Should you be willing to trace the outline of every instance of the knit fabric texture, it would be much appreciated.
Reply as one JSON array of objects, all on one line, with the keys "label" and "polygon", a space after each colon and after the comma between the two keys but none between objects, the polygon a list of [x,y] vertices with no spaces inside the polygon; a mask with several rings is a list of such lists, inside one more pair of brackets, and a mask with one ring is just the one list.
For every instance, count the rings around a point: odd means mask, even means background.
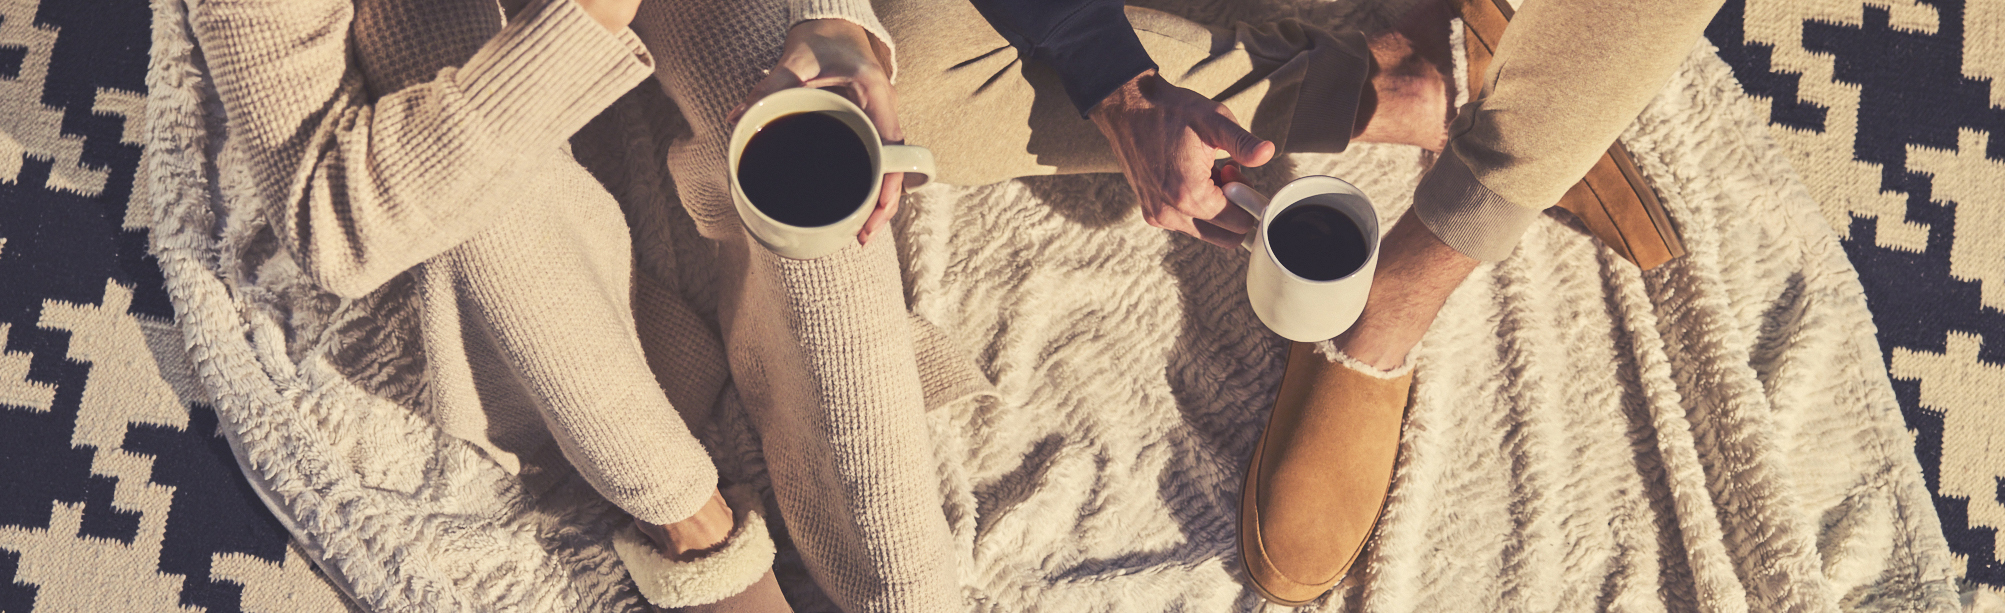
[{"label": "knit fabric texture", "polygon": [[[1561,214],[1539,217],[1515,257],[1477,269],[1415,356],[1416,396],[1391,505],[1362,571],[1308,610],[1785,610],[1956,607],[1948,555],[1877,357],[1855,275],[1724,66],[1702,46],[1623,137],[1693,246],[1691,257],[1640,274]],[[626,211],[643,247],[638,269],[670,271],[666,285],[700,318],[715,316],[733,349],[881,309],[910,323],[903,305],[972,353],[998,394],[975,402],[928,403],[919,377],[842,372],[895,360],[872,343],[836,338],[801,349],[740,351],[708,425],[697,427],[727,480],[781,486],[773,438],[814,432],[803,402],[745,398],[747,388],[827,395],[815,382],[855,381],[920,390],[889,406],[919,418],[890,426],[831,420],[843,434],[896,426],[927,436],[932,456],[877,459],[907,471],[924,466],[938,512],[909,488],[880,499],[843,482],[835,503],[885,511],[892,522],[936,512],[947,528],[936,569],[917,569],[931,543],[887,539],[911,528],[828,514],[790,537],[868,535],[831,551],[919,552],[832,578],[805,551],[780,553],[780,578],[807,611],[854,607],[1007,610],[1258,610],[1232,569],[1233,510],[1244,461],[1279,377],[1283,344],[1262,329],[1243,300],[1243,257],[1142,227],[1118,176],[1048,178],[976,188],[930,185],[907,199],[897,238],[818,266],[767,260],[731,240],[735,219],[693,220],[729,194],[686,180],[680,195],[635,167],[631,184],[663,207]],[[244,308],[213,268],[211,188],[202,169],[211,121],[197,95],[203,80],[185,45],[156,54],[151,125],[162,148],[149,168],[160,220],[155,238],[199,370],[250,473],[314,558],[330,564],[373,608],[623,610],[640,602],[606,545],[625,519],[579,478],[533,456],[512,476],[470,446],[328,368],[285,370],[281,327],[243,324]],[[1403,213],[1422,167],[1414,150],[1358,144],[1342,156],[1295,155],[1253,172],[1256,187],[1271,188],[1299,173],[1350,177],[1376,199],[1385,221]],[[728,66],[685,126],[616,105],[612,113],[682,146],[721,126],[721,108],[776,57],[779,27],[720,20],[725,35],[757,33],[742,66]],[[878,577],[919,577],[877,592],[817,594],[804,571],[831,587]],[[750,385],[744,375],[766,369],[811,385]],[[793,287],[776,300],[732,298],[747,287]],[[858,328],[895,341],[899,328],[868,319]],[[866,291],[848,295],[815,284],[853,281]],[[648,241],[696,236],[702,227],[721,241]],[[944,574],[958,593],[922,588]],[[795,454],[848,461],[810,446]],[[394,370],[395,354],[364,361]],[[832,369],[803,375],[802,361]]]},{"label": "knit fabric texture", "polygon": [[[648,75],[650,58],[630,33],[611,34],[569,0],[531,2],[504,25],[501,7],[491,2],[204,2],[198,6],[156,1],[154,66],[149,79],[149,163],[144,170],[154,242],[198,374],[215,395],[224,430],[255,487],[312,556],[365,607],[398,609],[616,610],[640,604],[608,544],[630,515],[662,524],[688,516],[718,483],[712,463],[668,397],[716,403],[719,368],[691,368],[659,385],[649,362],[674,366],[680,349],[717,345],[714,331],[675,316],[651,319],[648,336],[675,350],[647,352],[633,321],[630,236],[615,198],[570,156],[565,139]],[[708,565],[749,577],[685,577],[690,585],[742,586],[764,572],[757,563]],[[741,539],[767,540],[761,529]]]},{"label": "knit fabric texture", "polygon": [[[656,384],[635,336],[629,290],[631,259],[617,202],[562,149],[566,138],[647,75],[648,57],[631,35],[613,36],[572,2],[537,2],[505,29],[498,5],[482,0],[360,3],[334,0],[309,4],[204,2],[191,19],[227,113],[230,142],[262,199],[227,208],[226,234],[244,243],[231,264],[258,271],[245,284],[277,291],[286,298],[260,307],[290,311],[288,362],[332,355],[336,367],[374,368],[341,356],[416,353],[425,372],[421,403],[447,433],[468,440],[511,469],[553,440],[608,498],[647,522],[668,523],[692,514],[715,482],[714,468]],[[312,321],[297,316],[305,301],[325,310]],[[412,307],[411,318],[384,317]],[[347,36],[314,36],[329,29]]]},{"label": "knit fabric texture", "polygon": [[[572,160],[562,140],[645,76],[650,58],[630,34],[610,35],[568,1],[532,3],[503,28],[500,6],[470,0],[437,5],[327,2],[308,7],[204,3],[180,26],[172,6],[160,14],[201,43],[217,83],[167,83],[154,91],[178,104],[165,126],[188,122],[189,99],[215,96],[229,119],[202,127],[222,147],[219,159],[175,153],[175,163],[213,163],[227,173],[218,186],[169,182],[179,189],[222,191],[223,239],[201,235],[206,209],[164,198],[161,253],[221,263],[206,270],[169,266],[170,288],[195,311],[199,287],[217,281],[250,317],[189,323],[253,330],[209,349],[291,372],[218,372],[215,385],[302,399],[298,404],[245,410],[299,410],[314,416],[286,427],[350,420],[328,444],[250,445],[243,454],[297,456],[317,447],[343,463],[299,475],[299,461],[264,460],[283,472],[252,477],[284,516],[322,522],[298,527],[369,606],[437,606],[471,596],[485,603],[570,603],[556,609],[626,606],[634,594],[615,577],[554,579],[581,568],[558,559],[608,559],[617,513],[590,501],[593,492],[644,521],[664,523],[687,516],[718,480],[702,448],[684,426],[707,428],[714,416],[753,417],[774,464],[770,485],[759,475],[730,475],[771,489],[817,579],[851,610],[938,610],[955,597],[930,448],[922,423],[927,401],[949,402],[987,387],[963,351],[938,344],[947,337],[905,314],[891,241],[812,262],[780,261],[728,232],[706,249],[678,268],[644,257],[636,274],[620,209],[598,178]],[[429,538],[385,535],[373,513],[316,511],[328,491],[379,495],[373,504],[338,503],[391,515],[451,516],[490,524],[527,512],[543,530],[483,546],[458,543],[426,573],[417,564],[352,550],[396,543],[422,548]],[[774,51],[792,18],[847,18],[885,37],[862,4],[816,2],[754,10]],[[614,192],[666,206],[658,170],[624,175],[647,186],[610,181]],[[160,134],[164,151],[196,152],[204,130]],[[642,139],[612,139],[613,158],[652,159]],[[722,391],[724,353],[726,348],[746,399]],[[676,268],[715,269],[714,278],[686,287]],[[239,413],[243,434],[265,439],[265,421]],[[690,585],[743,585],[741,578],[685,578]],[[352,39],[358,70],[339,70]],[[349,38],[307,36],[351,27]],[[426,503],[391,503],[401,495],[430,497]],[[269,83],[302,83],[272,94]],[[744,563],[699,565],[744,571]],[[453,588],[427,588],[426,575]]]},{"label": "knit fabric texture", "polygon": [[1677,0],[1655,4],[1650,11],[1639,11],[1629,2],[1596,0],[1527,3],[1512,22],[1484,76],[1484,93],[1458,110],[1441,163],[1420,183],[1416,214],[1444,243],[1473,258],[1492,262],[1506,257],[1537,213],[1555,204],[1581,178],[1679,66],[1719,6],[1722,0]]},{"label": "knit fabric texture", "polygon": [[[635,211],[636,244],[689,239],[649,231],[673,225],[644,218],[687,215],[702,235],[716,242],[716,252],[678,256],[677,266],[716,270],[715,296],[695,300],[714,303],[731,367],[736,404],[725,410],[742,414],[756,430],[778,514],[808,573],[832,601],[848,611],[933,611],[953,608],[959,599],[948,526],[942,514],[932,437],[927,428],[926,409],[985,393],[989,383],[961,348],[940,344],[949,337],[908,315],[894,236],[880,234],[869,246],[851,247],[812,261],[777,257],[750,240],[735,213],[727,169],[729,113],[777,61],[789,25],[805,15],[847,19],[869,30],[887,58],[894,44],[867,3],[714,2],[644,3],[633,27],[657,58],[657,81],[687,122],[687,131],[673,139],[665,159],[681,202]],[[661,266],[643,256],[642,268]]]}]

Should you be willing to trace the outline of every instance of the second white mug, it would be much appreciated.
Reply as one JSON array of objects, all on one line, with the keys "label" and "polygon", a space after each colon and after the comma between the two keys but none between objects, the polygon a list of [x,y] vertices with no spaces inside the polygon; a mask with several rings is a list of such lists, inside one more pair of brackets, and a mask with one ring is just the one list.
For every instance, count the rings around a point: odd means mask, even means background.
[{"label": "second white mug", "polygon": [[[1376,267],[1379,244],[1378,216],[1368,197],[1354,185],[1331,176],[1305,176],[1285,185],[1270,199],[1241,183],[1228,183],[1223,190],[1227,199],[1260,219],[1254,231],[1248,233],[1243,245],[1251,254],[1247,275],[1247,293],[1255,314],[1274,332],[1293,341],[1314,342],[1333,338],[1354,325],[1367,299]],[[1354,227],[1356,244],[1350,236],[1337,236],[1330,245],[1283,245],[1279,257],[1274,240],[1276,220],[1301,207],[1325,207],[1343,215]],[[1348,262],[1306,261],[1298,253],[1349,252],[1342,259],[1355,259],[1359,243],[1363,249],[1362,263],[1351,268]],[[1282,241],[1304,239],[1289,236],[1288,228],[1282,228]],[[1348,226],[1336,223],[1341,232],[1352,232]]]}]

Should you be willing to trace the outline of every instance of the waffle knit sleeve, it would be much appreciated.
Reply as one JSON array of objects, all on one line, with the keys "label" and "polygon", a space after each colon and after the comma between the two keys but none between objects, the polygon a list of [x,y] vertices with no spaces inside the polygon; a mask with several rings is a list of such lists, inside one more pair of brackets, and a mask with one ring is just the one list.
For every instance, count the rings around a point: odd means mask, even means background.
[{"label": "waffle knit sleeve", "polygon": [[789,25],[816,19],[841,19],[858,25],[871,34],[887,76],[895,80],[896,73],[895,50],[894,42],[876,14],[868,0],[788,0]]},{"label": "waffle knit sleeve", "polygon": [[1485,75],[1485,95],[1463,107],[1451,127],[1447,148],[1416,189],[1414,210],[1423,223],[1443,241],[1465,255],[1493,262],[1509,256],[1523,232],[1542,210],[1553,205],[1594,165],[1682,64],[1721,5],[1721,0],[1677,0],[1640,4],[1626,0],[1537,0],[1524,3],[1512,20]]},{"label": "waffle knit sleeve", "polygon": [[247,161],[281,239],[303,269],[322,286],[345,297],[364,294],[402,271],[470,238],[510,207],[530,204],[519,197],[530,168],[614,100],[651,73],[651,60],[631,32],[610,33],[570,0],[537,0],[462,66],[443,70],[431,81],[370,99],[350,49],[354,8],[348,0],[208,0],[199,4],[191,21],[224,106],[233,144]]}]

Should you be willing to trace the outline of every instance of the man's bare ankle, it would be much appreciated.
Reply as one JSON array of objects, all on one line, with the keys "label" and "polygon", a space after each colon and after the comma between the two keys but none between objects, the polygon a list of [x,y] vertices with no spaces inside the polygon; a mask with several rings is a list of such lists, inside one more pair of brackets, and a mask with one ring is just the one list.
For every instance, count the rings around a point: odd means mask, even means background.
[{"label": "man's bare ankle", "polygon": [[1409,209],[1388,231],[1381,243],[1380,260],[1364,310],[1352,328],[1336,338],[1334,346],[1353,358],[1381,369],[1398,368],[1422,339],[1452,292],[1469,276],[1479,263],[1445,244],[1420,220],[1416,211]]},{"label": "man's bare ankle", "polygon": [[[1355,326],[1351,330],[1333,340],[1334,347],[1349,357],[1379,370],[1392,371],[1403,366],[1414,345],[1410,342],[1400,342],[1377,330]],[[1361,327],[1366,322],[1360,321]]]},{"label": "man's bare ankle", "polygon": [[1439,152],[1445,144],[1447,121],[1454,94],[1449,57],[1447,13],[1443,10],[1420,10],[1413,13],[1394,31],[1376,36],[1366,41],[1379,68],[1369,83],[1377,102],[1356,141],[1412,145]]}]

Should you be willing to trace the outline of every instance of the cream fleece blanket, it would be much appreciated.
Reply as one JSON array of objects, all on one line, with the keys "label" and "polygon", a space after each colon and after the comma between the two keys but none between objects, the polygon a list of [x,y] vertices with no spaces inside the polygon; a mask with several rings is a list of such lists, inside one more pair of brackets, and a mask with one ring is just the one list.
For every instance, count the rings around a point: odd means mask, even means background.
[{"label": "cream fleece blanket", "polygon": [[[1948,610],[1959,607],[1949,557],[1882,364],[1863,296],[1849,261],[1725,65],[1704,45],[1623,138],[1663,197],[1692,254],[1646,274],[1617,257],[1561,211],[1536,223],[1511,259],[1479,268],[1449,302],[1417,353],[1416,389],[1390,504],[1361,570],[1308,610],[1444,611],[1665,610],[1739,611]],[[976,349],[1001,398],[938,417],[949,512],[962,539],[964,576],[974,608],[997,611],[1215,611],[1259,608],[1237,569],[1234,533],[1242,472],[1282,371],[1283,343],[1257,324],[1244,299],[1242,257],[1137,224],[1119,176],[1030,180],[976,189],[932,189],[914,200],[904,219],[912,308]],[[1342,156],[1295,156],[1291,168],[1261,169],[1269,191],[1292,175],[1327,174],[1351,179],[1375,199],[1386,226],[1407,208],[1421,165],[1415,149],[1362,146]]]},{"label": "cream fleece blanket", "polygon": [[[1959,607],[1952,565],[1879,356],[1863,295],[1845,255],[1725,65],[1704,45],[1623,138],[1679,223],[1692,255],[1645,274],[1602,247],[1562,211],[1535,224],[1512,259],[1480,268],[1456,293],[1417,354],[1416,392],[1391,503],[1361,572],[1308,610],[1450,611],[1649,610],[1757,611],[1953,610]],[[1244,258],[1141,225],[1120,176],[1031,179],[977,188],[929,187],[910,197],[899,224],[912,311],[954,333],[996,383],[998,396],[932,414],[947,517],[956,531],[969,609],[991,611],[1212,611],[1260,609],[1237,571],[1234,531],[1243,469],[1279,379],[1285,344],[1258,324],[1243,295]],[[1412,148],[1362,146],[1340,156],[1296,156],[1254,173],[1268,191],[1303,173],[1346,177],[1377,199],[1384,226],[1404,212],[1424,161]]]},{"label": "cream fleece blanket", "polygon": [[[1416,393],[1390,507],[1361,570],[1311,610],[1603,610],[1803,611],[1956,608],[1950,562],[1873,340],[1873,328],[1850,264],[1729,73],[1704,47],[1624,138],[1681,227],[1692,255],[1645,275],[1615,257],[1560,212],[1537,222],[1511,260],[1481,268],[1457,291],[1417,355]],[[996,383],[997,395],[929,414],[968,609],[990,611],[1216,611],[1260,608],[1238,575],[1233,541],[1241,471],[1280,376],[1284,345],[1249,312],[1242,287],[1243,257],[1142,226],[1118,176],[1026,180],[981,188],[929,187],[911,197],[899,222],[912,311],[956,335]],[[624,518],[560,463],[535,463],[519,480],[331,363],[295,364],[284,355],[286,328],[215,265],[215,200],[234,197],[230,162],[211,158],[218,112],[187,40],[180,0],[157,0],[145,182],[158,253],[196,362],[248,477],[310,553],[365,607],[393,610],[636,610],[640,601],[608,542]],[[1388,222],[1405,209],[1422,164],[1414,149],[1361,146],[1342,156],[1295,156],[1255,173],[1267,190],[1300,173],[1345,176],[1374,197]],[[728,392],[704,438],[727,478],[766,488],[756,436]],[[674,195],[644,165],[609,174],[622,197],[659,202]],[[826,607],[785,552],[781,576],[806,609]],[[656,236],[694,236],[686,217],[650,230]],[[676,247],[685,266],[701,258],[700,247]]]}]

